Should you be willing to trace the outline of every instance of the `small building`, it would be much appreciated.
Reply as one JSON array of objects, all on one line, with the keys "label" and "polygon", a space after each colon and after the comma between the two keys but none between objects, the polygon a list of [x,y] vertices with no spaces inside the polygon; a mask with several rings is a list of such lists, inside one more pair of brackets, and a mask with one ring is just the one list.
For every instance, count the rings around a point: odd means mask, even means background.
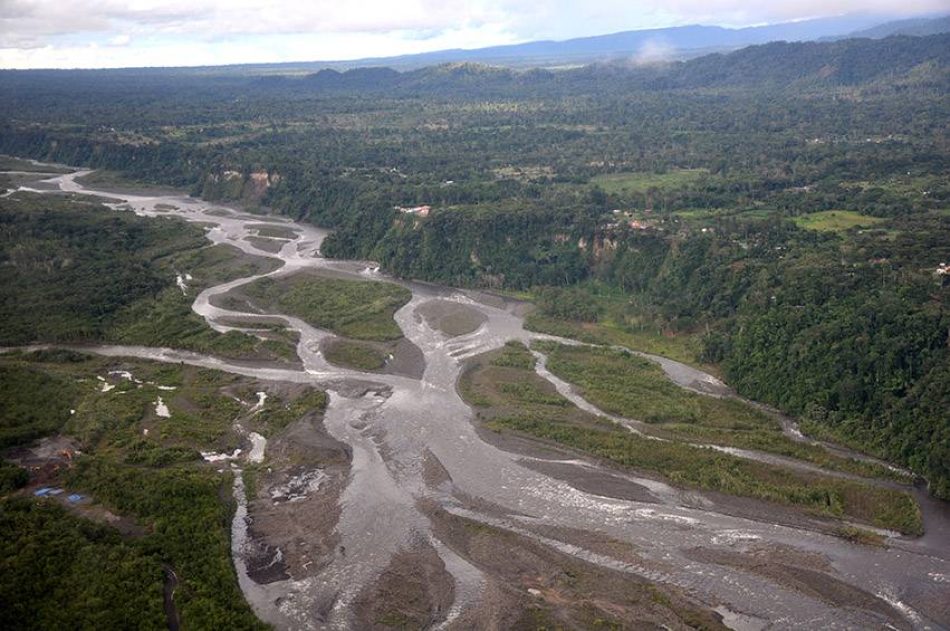
[{"label": "small building", "polygon": [[427,217],[431,211],[431,206],[427,205],[419,205],[421,206],[410,207],[406,207],[396,206],[395,210],[405,214],[410,214],[422,217]]}]

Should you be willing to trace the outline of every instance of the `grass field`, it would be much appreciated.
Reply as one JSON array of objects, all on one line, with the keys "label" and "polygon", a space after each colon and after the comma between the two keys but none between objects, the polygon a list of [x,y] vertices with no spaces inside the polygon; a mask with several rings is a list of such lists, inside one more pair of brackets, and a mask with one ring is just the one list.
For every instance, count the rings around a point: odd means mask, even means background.
[{"label": "grass field", "polygon": [[854,211],[838,210],[829,210],[795,217],[793,221],[800,227],[806,229],[827,232],[840,232],[859,227],[870,227],[885,221],[880,218],[862,215]]},{"label": "grass field", "polygon": [[681,388],[669,380],[656,364],[640,357],[611,349],[569,346],[538,342],[537,347],[549,355],[548,368],[559,377],[578,386],[585,398],[607,412],[655,424],[659,429],[658,435],[676,440],[756,450],[799,459],[826,468],[865,476],[904,480],[885,467],[836,455],[819,446],[796,442],[785,436],[776,420],[742,401],[703,396]]},{"label": "grass field", "polygon": [[115,171],[103,170],[95,170],[88,174],[77,178],[77,182],[86,187],[90,188],[132,193],[145,190],[154,191],[164,191],[172,194],[183,193],[183,191],[166,186],[130,178]]},{"label": "grass field", "polygon": [[387,354],[374,346],[356,341],[338,339],[330,342],[324,350],[324,357],[331,363],[342,366],[363,370],[377,370],[385,366]]},{"label": "grass field", "polygon": [[27,160],[22,159],[5,155],[0,155],[0,171],[15,171],[33,173],[55,173],[60,174],[70,173],[75,170],[65,167],[45,166],[37,165]]},{"label": "grass field", "polygon": [[650,423],[682,423],[730,430],[779,429],[778,423],[754,408],[736,400],[708,397],[687,391],[669,380],[658,365],[648,360],[626,352],[606,348],[571,346],[538,341],[534,346],[548,355],[548,368],[559,377],[577,385],[587,399],[605,411]]},{"label": "grass field", "polygon": [[403,334],[393,319],[393,314],[411,299],[411,291],[391,283],[344,280],[303,273],[280,279],[263,278],[241,289],[254,302],[267,309],[272,307],[303,319],[313,326],[326,329],[343,336],[361,340],[388,341],[400,339]]},{"label": "grass field", "polygon": [[699,340],[694,336],[683,333],[675,335],[663,335],[654,327],[639,329],[623,326],[607,321],[592,323],[574,322],[550,318],[534,313],[526,317],[525,326],[529,330],[576,339],[590,344],[616,345],[666,357],[704,370],[716,374],[719,369],[696,360],[700,350]]},{"label": "grass field", "polygon": [[[759,463],[677,441],[661,442],[638,436],[610,421],[581,411],[555,391],[552,385],[533,373],[534,359],[522,345],[513,342],[504,348],[477,358],[460,380],[459,389],[464,399],[474,407],[481,422],[495,431],[510,431],[553,442],[623,466],[660,474],[676,485],[762,499],[833,517],[843,517],[908,533],[919,533],[921,528],[919,508],[908,493],[873,487],[862,483],[802,473],[781,467]],[[671,417],[687,412],[707,421],[710,427],[748,426],[768,426],[769,420],[758,416],[754,410],[737,410],[732,407],[733,402],[720,402],[708,408],[692,400],[678,400],[668,391],[657,396],[662,402],[654,412]],[[648,371],[641,384],[663,388],[652,372]],[[632,404],[622,397],[615,400]]]},{"label": "grass field", "polygon": [[248,228],[255,229],[260,237],[280,239],[294,239],[298,235],[297,231],[289,227],[278,224],[261,223],[249,225]]},{"label": "grass field", "polygon": [[599,186],[608,194],[642,194],[653,188],[660,190],[678,188],[701,181],[708,176],[708,171],[704,169],[685,169],[659,173],[619,173],[602,175],[594,177],[590,182]]},{"label": "grass field", "polygon": [[505,347],[481,357],[474,367],[464,373],[459,383],[460,392],[468,403],[477,407],[482,418],[488,420],[504,416],[542,416],[552,421],[596,426],[602,424],[599,419],[578,409],[557,393],[553,385],[540,377],[533,370],[535,359],[521,343],[509,342]]}]

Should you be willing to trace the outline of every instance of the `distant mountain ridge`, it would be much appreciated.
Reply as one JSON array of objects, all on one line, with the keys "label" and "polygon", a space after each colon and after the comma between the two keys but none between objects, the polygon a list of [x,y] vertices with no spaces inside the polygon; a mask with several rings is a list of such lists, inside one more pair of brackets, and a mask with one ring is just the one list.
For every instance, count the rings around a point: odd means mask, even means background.
[{"label": "distant mountain ridge", "polygon": [[271,77],[260,80],[275,86],[300,87],[329,92],[344,91],[361,92],[384,91],[400,94],[441,92],[460,95],[473,92],[492,94],[519,91],[594,93],[614,89],[654,90],[752,87],[780,89],[799,89],[822,86],[858,86],[887,81],[893,88],[906,81],[950,88],[950,33],[920,38],[900,36],[883,39],[852,39],[829,42],[775,42],[723,54],[717,53],[686,61],[646,65],[612,62],[559,71],[536,69],[526,71],[468,63],[445,64],[401,72],[388,68],[358,68],[343,72],[326,68],[301,79]]},{"label": "distant mountain ridge", "polygon": [[258,72],[249,67],[120,69],[106,70],[0,70],[0,94],[19,107],[30,107],[30,103],[17,97],[43,84],[43,90],[69,98],[80,92],[115,90],[140,94],[161,94],[169,77],[202,93],[286,92],[288,96],[325,93],[378,94],[407,97],[433,95],[449,98],[549,97],[668,90],[733,90],[804,91],[834,87],[896,91],[911,85],[950,93],[950,33],[924,37],[894,36],[882,39],[859,38],[817,42],[773,42],[724,53],[714,53],[684,61],[654,61],[642,64],[628,58],[563,69],[513,68],[469,62],[440,64],[400,71],[389,67],[361,67],[343,71],[325,68],[307,73],[303,67],[277,72],[269,67]]},{"label": "distant mountain ridge", "polygon": [[[859,14],[742,28],[695,25],[629,31],[557,41],[538,41],[468,50],[454,49],[391,57],[368,58],[349,62],[324,62],[321,67],[342,70],[358,67],[383,66],[400,69],[410,69],[447,63],[471,62],[512,67],[538,67],[564,65],[582,65],[626,59],[650,61],[660,58],[683,60],[714,52],[721,52],[778,41],[814,41],[861,37],[879,38],[897,34],[928,35],[947,32],[948,16],[896,20],[891,16]],[[316,67],[322,62],[310,62]]]},{"label": "distant mountain ridge", "polygon": [[848,37],[855,38],[864,37],[876,39],[899,35],[921,37],[950,32],[950,15],[934,18],[920,18],[901,20],[889,22],[849,34]]}]

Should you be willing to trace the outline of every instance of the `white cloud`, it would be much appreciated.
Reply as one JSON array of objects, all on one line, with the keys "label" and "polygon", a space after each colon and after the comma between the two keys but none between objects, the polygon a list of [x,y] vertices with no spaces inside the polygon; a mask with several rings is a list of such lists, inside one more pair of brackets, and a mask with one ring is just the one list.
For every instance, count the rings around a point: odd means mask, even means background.
[{"label": "white cloud", "polygon": [[651,38],[643,44],[632,58],[632,63],[637,66],[647,66],[661,64],[669,61],[675,58],[675,49],[668,42],[661,38]]},{"label": "white cloud", "polygon": [[341,59],[411,53],[444,48],[467,48],[544,38],[558,39],[632,29],[691,23],[741,25],[856,12],[881,12],[901,14],[946,10],[946,0],[779,0],[768,4],[743,0],[594,0],[367,0],[361,2],[257,0],[0,0],[0,67],[85,66],[204,64],[317,59]]}]

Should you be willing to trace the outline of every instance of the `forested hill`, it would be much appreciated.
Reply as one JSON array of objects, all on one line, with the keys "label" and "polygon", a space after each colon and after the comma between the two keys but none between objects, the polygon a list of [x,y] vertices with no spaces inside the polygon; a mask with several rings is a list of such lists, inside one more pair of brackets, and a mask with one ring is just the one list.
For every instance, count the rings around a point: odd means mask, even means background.
[{"label": "forested hill", "polygon": [[[324,70],[303,79],[305,85],[318,91],[385,91],[408,94],[421,93],[492,92],[510,90],[530,90],[554,93],[594,93],[607,91],[686,89],[735,87],[799,90],[838,86],[860,86],[878,82],[916,82],[946,89],[949,85],[950,33],[927,37],[893,37],[882,40],[854,39],[835,42],[775,43],[749,47],[729,54],[714,54],[688,61],[637,65],[631,62],[593,65],[565,71],[532,70],[527,72],[469,64],[451,64],[400,73],[388,68],[363,68],[341,72]],[[269,78],[262,81],[273,85],[294,86],[294,79]]]},{"label": "forested hill", "polygon": [[[682,59],[708,53],[775,41],[808,41],[832,37],[840,39],[857,30],[872,27],[888,28],[894,22],[880,23],[881,16],[857,14],[742,28],[729,28],[717,26],[693,25],[628,31],[576,38],[562,41],[536,41],[468,50],[454,49],[392,57],[327,63],[325,67],[345,68],[376,66],[403,68],[416,68],[447,63],[469,62],[519,67],[557,66],[598,62],[642,56],[659,45],[670,58]],[[933,19],[921,18],[914,22],[923,28]],[[941,31],[912,33],[919,35],[933,34]]]},{"label": "forested hill", "polygon": [[923,38],[899,36],[881,40],[853,39],[829,43],[792,43],[780,42],[748,48],[726,55],[711,55],[677,65],[653,84],[660,87],[693,88],[723,86],[745,86],[756,87],[775,86],[793,89],[827,86],[854,86],[885,81],[906,81],[931,82],[944,88],[950,84],[950,33]]},{"label": "forested hill", "polygon": [[950,32],[950,15],[934,18],[914,18],[889,22],[859,31],[853,32],[846,37],[854,38],[881,38],[895,35],[924,36]]}]

